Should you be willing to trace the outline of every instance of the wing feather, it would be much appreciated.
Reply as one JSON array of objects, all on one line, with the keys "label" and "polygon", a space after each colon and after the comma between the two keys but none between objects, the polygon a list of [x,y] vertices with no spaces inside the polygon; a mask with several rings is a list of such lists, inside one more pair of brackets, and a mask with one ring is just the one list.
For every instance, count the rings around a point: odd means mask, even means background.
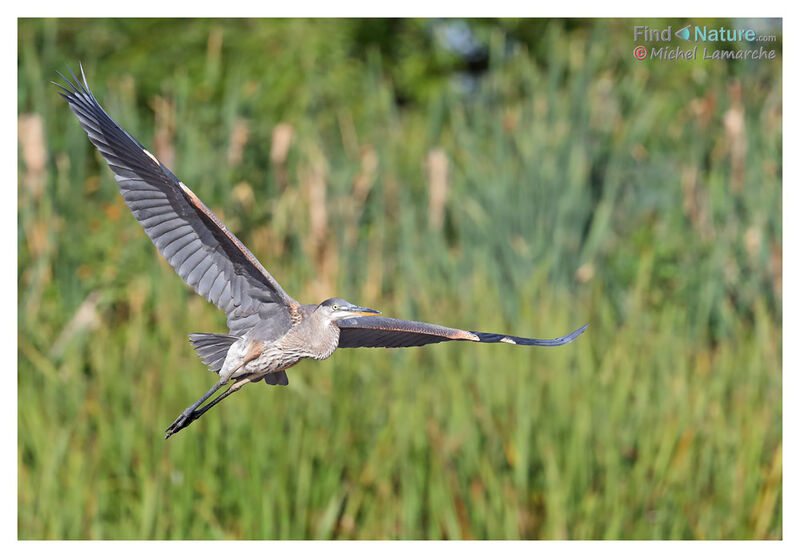
[{"label": "wing feather", "polygon": [[366,316],[336,321],[340,331],[338,348],[377,347],[411,347],[456,340],[486,343],[504,343],[520,345],[551,346],[563,345],[571,342],[584,332],[588,324],[567,335],[554,339],[542,339],[526,338],[493,333],[477,332],[451,328],[434,324],[374,316]]},{"label": "wing feather", "polygon": [[[106,161],[114,174],[125,202],[160,252],[183,280],[202,296],[227,313],[231,335],[240,335],[255,323],[266,320],[278,331],[290,328],[292,315],[300,305],[289,296],[253,255],[185,185],[104,111],[90,90],[81,67],[82,82],[72,73],[72,81],[59,74],[67,85],[56,84],[91,141]],[[250,297],[250,292],[258,293],[258,298]]]}]

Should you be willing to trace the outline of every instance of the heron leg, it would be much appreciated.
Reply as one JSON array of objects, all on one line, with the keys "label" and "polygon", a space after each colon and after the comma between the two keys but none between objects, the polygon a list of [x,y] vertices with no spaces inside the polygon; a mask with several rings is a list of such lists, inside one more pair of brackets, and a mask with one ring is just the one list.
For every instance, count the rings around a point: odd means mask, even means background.
[{"label": "heron leg", "polygon": [[167,438],[173,433],[181,428],[176,428],[190,417],[198,407],[208,399],[223,386],[227,382],[220,379],[210,390],[197,401],[181,413],[166,430],[167,434]]},{"label": "heron leg", "polygon": [[[247,383],[251,382],[254,377],[248,376],[237,381],[224,392],[202,408],[197,409],[197,404],[194,405],[191,413],[182,420],[183,414],[168,430],[165,439],[183,429],[206,413],[211,408],[220,402],[228,396],[236,392]],[[210,396],[208,393],[204,400],[200,400],[199,404]]]},{"label": "heron leg", "polygon": [[236,382],[227,390],[209,403],[196,411],[192,417],[193,420],[195,420],[207,412],[211,408],[223,400],[223,399],[239,390],[247,383],[252,382],[252,377],[246,377]]}]

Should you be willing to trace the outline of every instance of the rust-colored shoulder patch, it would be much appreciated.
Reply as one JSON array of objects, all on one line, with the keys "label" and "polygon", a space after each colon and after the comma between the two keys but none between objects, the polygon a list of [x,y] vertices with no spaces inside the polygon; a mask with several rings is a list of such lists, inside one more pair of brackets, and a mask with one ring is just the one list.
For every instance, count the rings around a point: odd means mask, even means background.
[{"label": "rust-colored shoulder patch", "polygon": [[266,343],[262,341],[252,341],[249,345],[246,353],[243,360],[243,364],[244,364],[259,357],[266,347]]},{"label": "rust-colored shoulder patch", "polygon": [[301,322],[303,317],[300,311],[300,305],[296,301],[290,300],[289,305],[290,318],[294,326]]}]

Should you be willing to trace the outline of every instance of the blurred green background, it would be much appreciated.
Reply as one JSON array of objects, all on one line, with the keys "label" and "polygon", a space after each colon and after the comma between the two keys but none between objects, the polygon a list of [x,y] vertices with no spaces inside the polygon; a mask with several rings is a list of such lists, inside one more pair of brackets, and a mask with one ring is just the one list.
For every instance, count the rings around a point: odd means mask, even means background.
[{"label": "blurred green background", "polygon": [[[403,538],[782,538],[781,274],[782,84],[779,22],[706,22],[764,29],[778,37],[776,61],[635,61],[632,25],[660,28],[689,22],[644,20],[68,20],[19,20],[19,337],[18,526],[20,538]],[[49,80],[81,61],[98,100],[114,118],[162,160],[211,207],[296,299],[314,303],[335,294],[394,316],[526,336],[557,337],[589,321],[589,331],[566,348],[531,348],[458,343],[403,350],[341,350],[325,362],[305,362],[290,371],[288,388],[251,386],[166,443],[163,429],[215,381],[187,344],[190,331],[226,332],[224,315],[184,286],[130,215],[108,170]]]}]

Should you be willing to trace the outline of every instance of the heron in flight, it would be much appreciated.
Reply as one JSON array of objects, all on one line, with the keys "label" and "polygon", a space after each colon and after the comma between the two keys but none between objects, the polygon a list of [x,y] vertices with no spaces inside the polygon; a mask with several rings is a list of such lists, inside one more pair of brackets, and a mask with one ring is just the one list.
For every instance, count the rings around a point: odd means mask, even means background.
[{"label": "heron in flight", "polygon": [[[59,73],[65,85],[53,82],[112,171],[126,203],[158,250],[182,279],[198,293],[226,313],[229,334],[195,333],[189,335],[190,342],[204,363],[219,376],[218,380],[199,400],[183,411],[166,430],[165,439],[185,428],[221,401],[247,384],[263,380],[268,385],[288,385],[286,370],[304,359],[326,360],[338,348],[375,347],[410,347],[455,340],[518,345],[557,346],[569,343],[583,333],[588,324],[565,336],[554,339],[536,339],[450,328],[433,324],[379,316],[379,311],[356,305],[340,298],[330,298],[318,304],[301,304],[288,295],[241,241],[237,239],[194,193],[153,155],[111,118],[94,98],[81,66],[82,81],[71,72],[72,81]],[[205,402],[231,381],[229,387],[210,402]]]}]

